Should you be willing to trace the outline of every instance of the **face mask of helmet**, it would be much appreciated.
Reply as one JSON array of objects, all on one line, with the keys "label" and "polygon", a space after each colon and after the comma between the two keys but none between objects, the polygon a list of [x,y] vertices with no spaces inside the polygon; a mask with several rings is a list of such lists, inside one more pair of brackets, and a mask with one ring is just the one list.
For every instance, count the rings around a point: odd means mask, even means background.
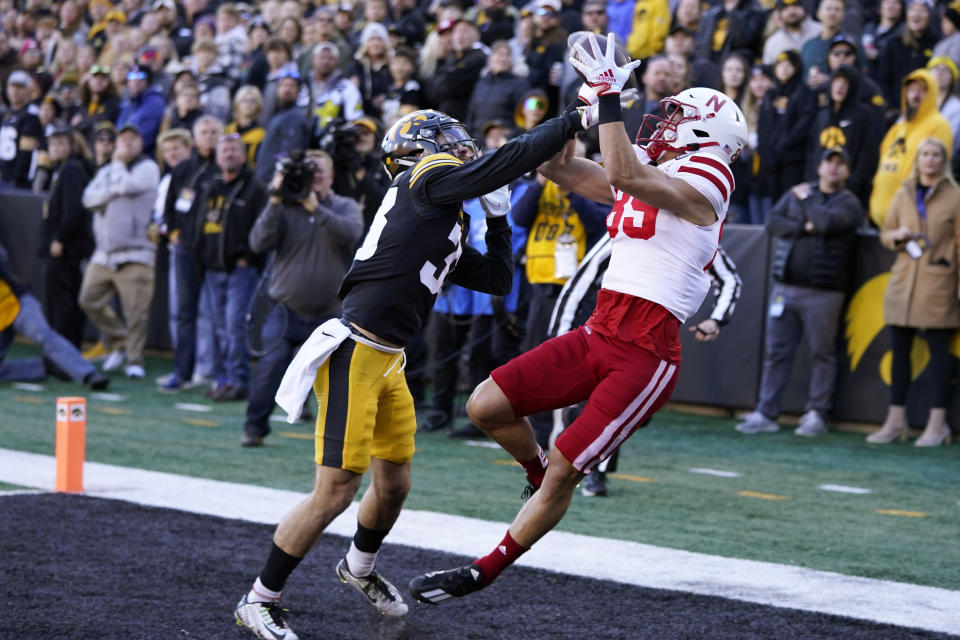
[{"label": "face mask of helmet", "polygon": [[463,126],[459,124],[453,125],[441,125],[439,131],[436,135],[436,141],[441,152],[449,153],[454,156],[465,162],[475,159],[482,154],[477,147],[475,142],[469,135]]},{"label": "face mask of helmet", "polygon": [[647,153],[653,158],[659,158],[666,150],[681,153],[702,151],[716,155],[728,162],[734,162],[746,142],[747,128],[741,112],[732,100],[720,93],[709,89],[698,88],[686,90],[675,96],[660,101],[662,116],[651,114],[644,116],[636,141],[638,145],[646,143]]}]

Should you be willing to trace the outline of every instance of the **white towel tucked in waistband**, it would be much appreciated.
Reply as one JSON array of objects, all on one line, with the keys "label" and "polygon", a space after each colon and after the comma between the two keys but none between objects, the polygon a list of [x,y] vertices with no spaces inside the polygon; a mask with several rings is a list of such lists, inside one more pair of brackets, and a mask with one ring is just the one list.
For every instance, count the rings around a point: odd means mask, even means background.
[{"label": "white towel tucked in waistband", "polygon": [[303,344],[287,369],[276,394],[275,401],[287,414],[287,421],[292,424],[299,419],[304,404],[315,380],[317,371],[344,340],[351,336],[351,330],[338,318],[333,318],[320,325]]}]

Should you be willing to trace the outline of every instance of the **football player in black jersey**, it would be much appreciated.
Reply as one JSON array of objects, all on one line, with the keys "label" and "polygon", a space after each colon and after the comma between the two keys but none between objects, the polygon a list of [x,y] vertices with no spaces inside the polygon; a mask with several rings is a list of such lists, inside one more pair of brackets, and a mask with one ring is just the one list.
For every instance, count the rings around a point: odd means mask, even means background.
[{"label": "football player in black jersey", "polygon": [[[357,529],[349,551],[335,568],[341,580],[359,589],[380,612],[397,618],[409,610],[396,589],[373,569],[379,548],[398,516],[409,489],[416,423],[413,402],[403,374],[403,348],[424,322],[446,277],[459,285],[495,295],[506,295],[512,286],[511,231],[505,217],[510,207],[507,184],[553,157],[581,128],[581,115],[573,110],[546,122],[483,157],[462,123],[438,111],[424,110],[407,115],[392,126],[381,145],[385,167],[393,180],[341,286],[343,335],[349,334],[320,366],[314,384],[319,404],[315,437],[317,470],[313,492],[280,521],[268,559],[253,588],[235,608],[237,620],[261,638],[297,638],[283,619],[278,601],[287,578],[330,522],[350,505],[368,468],[373,478],[359,505]],[[461,205],[462,201],[479,196],[487,216],[486,255],[465,244],[470,222]]]}]

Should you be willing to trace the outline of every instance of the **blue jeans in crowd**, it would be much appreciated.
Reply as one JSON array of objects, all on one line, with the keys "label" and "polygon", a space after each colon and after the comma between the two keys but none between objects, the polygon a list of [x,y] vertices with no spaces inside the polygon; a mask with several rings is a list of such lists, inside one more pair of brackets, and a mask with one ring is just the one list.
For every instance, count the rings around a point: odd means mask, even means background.
[{"label": "blue jeans in crowd", "polygon": [[42,347],[44,357],[75,381],[82,383],[87,376],[95,371],[94,366],[83,358],[80,352],[66,339],[51,328],[43,314],[40,303],[32,294],[25,293],[19,297],[20,311],[12,324],[0,333],[0,381],[18,381],[41,380],[46,377],[47,371],[42,358],[38,357],[7,361],[4,358],[15,336],[19,334],[28,338]]},{"label": "blue jeans in crowd", "polygon": [[[270,352],[260,358],[252,379],[244,427],[244,434],[263,437],[270,433],[269,418],[275,406],[275,395],[285,372],[297,350],[306,340],[314,329],[332,316],[328,316],[313,320],[302,317],[278,302],[269,313],[262,328],[262,340],[264,345],[277,344]],[[287,324],[285,330],[282,324],[286,314]]]},{"label": "blue jeans in crowd", "polygon": [[218,383],[246,390],[248,386],[250,371],[250,358],[246,344],[246,319],[256,288],[259,277],[257,269],[251,266],[239,266],[228,272],[209,270],[205,273],[203,287],[207,291],[214,309],[221,310],[224,323],[217,323],[224,328],[224,335],[214,335],[214,374]]},{"label": "blue jeans in crowd", "polygon": [[209,302],[202,286],[203,276],[192,253],[176,245],[171,256],[172,271],[171,286],[171,298],[175,298],[175,304],[171,301],[171,314],[176,317],[176,328],[174,342],[174,373],[181,382],[189,382],[192,378],[195,370],[205,377],[213,377],[214,370],[212,306]]}]

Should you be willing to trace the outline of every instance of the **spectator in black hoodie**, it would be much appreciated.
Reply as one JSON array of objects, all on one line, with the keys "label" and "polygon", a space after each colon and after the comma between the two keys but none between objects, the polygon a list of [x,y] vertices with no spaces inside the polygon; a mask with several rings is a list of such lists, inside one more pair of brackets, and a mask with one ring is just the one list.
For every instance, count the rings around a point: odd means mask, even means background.
[{"label": "spectator in black hoodie", "polygon": [[458,20],[452,28],[451,49],[438,63],[434,74],[424,82],[429,102],[439,110],[461,121],[465,121],[470,96],[486,63],[486,55],[480,47],[479,31],[475,25],[464,20]]},{"label": "spectator in black hoodie", "polygon": [[857,70],[850,66],[842,65],[833,71],[830,81],[824,90],[828,103],[817,112],[808,145],[806,168],[806,179],[811,182],[817,178],[817,168],[826,149],[844,148],[849,158],[849,177],[845,186],[856,195],[865,209],[869,206],[869,200],[879,155],[879,148],[882,126],[876,114],[859,101],[861,76]]},{"label": "spectator in black hoodie", "polygon": [[487,67],[474,88],[468,108],[465,122],[471,132],[479,137],[481,126],[492,120],[511,120],[516,106],[529,88],[527,79],[516,75],[513,71],[513,59],[509,42],[501,40],[493,44],[487,63]]},{"label": "spectator in black hoodie", "polygon": [[885,122],[887,104],[881,87],[871,76],[863,74],[863,66],[859,58],[859,49],[856,39],[852,36],[841,33],[834,36],[827,53],[827,68],[825,73],[819,74],[809,83],[816,94],[818,109],[827,106],[829,101],[829,94],[828,90],[832,74],[836,69],[843,65],[851,66],[861,73],[859,80],[859,101],[873,113],[879,125],[887,129],[890,123]]},{"label": "spectator in black hoodie", "polygon": [[803,180],[806,158],[806,143],[815,114],[814,96],[801,77],[802,63],[797,50],[788,50],[779,55],[774,66],[775,84],[766,95],[760,109],[758,129],[758,152],[761,164],[761,191],[776,201],[786,191]]},{"label": "spectator in black hoodie", "polygon": [[51,162],[51,187],[49,197],[45,204],[39,253],[44,262],[45,296],[44,311],[51,327],[76,347],[81,346],[85,316],[77,302],[83,275],[81,263],[93,253],[94,245],[90,212],[83,207],[79,197],[93,176],[93,168],[83,136],[64,125],[52,130],[47,139],[48,154]]}]

